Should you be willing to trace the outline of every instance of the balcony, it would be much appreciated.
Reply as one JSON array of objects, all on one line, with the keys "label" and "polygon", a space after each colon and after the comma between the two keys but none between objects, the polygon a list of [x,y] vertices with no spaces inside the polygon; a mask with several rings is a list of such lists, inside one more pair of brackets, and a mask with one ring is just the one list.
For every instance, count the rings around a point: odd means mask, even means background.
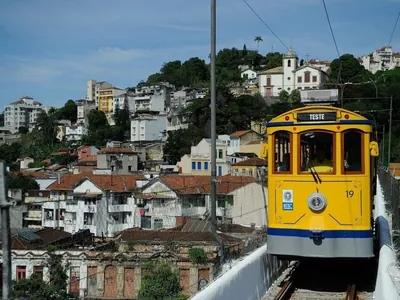
[{"label": "balcony", "polygon": [[64,227],[65,225],[65,224],[64,220],[59,220],[59,223],[57,220],[53,220],[45,219],[42,221],[42,226],[44,227],[57,228],[58,226],[60,227]]},{"label": "balcony", "polygon": [[117,204],[113,205],[109,205],[108,207],[108,211],[109,213],[126,212],[130,212],[134,211],[134,206],[129,204]]},{"label": "balcony", "polygon": [[188,128],[188,124],[180,124],[178,125],[168,125],[167,127],[167,131],[175,131],[181,129],[186,129]]},{"label": "balcony", "polygon": [[191,207],[187,208],[183,208],[182,211],[182,216],[197,216],[205,214],[206,210],[206,207]]},{"label": "balcony", "polygon": [[31,221],[41,221],[42,219],[42,211],[40,210],[37,210],[33,211],[28,211],[27,215],[24,218],[24,220]]},{"label": "balcony", "polygon": [[95,205],[85,205],[83,209],[83,212],[86,213],[97,213],[97,206]]},{"label": "balcony", "polygon": [[172,216],[170,217],[177,216],[181,216],[182,214],[182,210],[180,206],[162,206],[160,207],[150,207],[146,215],[161,216]]}]

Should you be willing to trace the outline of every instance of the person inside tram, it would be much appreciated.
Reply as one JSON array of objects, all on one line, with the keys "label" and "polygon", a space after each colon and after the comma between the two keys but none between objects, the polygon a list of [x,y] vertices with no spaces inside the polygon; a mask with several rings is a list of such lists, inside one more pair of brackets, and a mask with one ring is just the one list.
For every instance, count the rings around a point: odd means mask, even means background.
[{"label": "person inside tram", "polygon": [[317,146],[315,158],[313,159],[309,165],[308,171],[310,172],[312,170],[318,172],[324,173],[333,172],[333,165],[332,160],[328,159],[325,149],[321,146]]},{"label": "person inside tram", "polygon": [[348,151],[347,152],[347,158],[344,162],[346,171],[361,171],[361,156],[357,154],[353,147],[349,147]]},{"label": "person inside tram", "polygon": [[290,171],[290,153],[286,153],[283,155],[283,159],[281,163],[278,167],[277,170],[278,172],[285,171]]}]

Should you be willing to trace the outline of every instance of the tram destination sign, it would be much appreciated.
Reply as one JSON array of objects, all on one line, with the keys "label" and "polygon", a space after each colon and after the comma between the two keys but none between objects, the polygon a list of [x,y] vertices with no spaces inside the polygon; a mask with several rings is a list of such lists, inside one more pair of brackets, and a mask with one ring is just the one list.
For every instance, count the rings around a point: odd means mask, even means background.
[{"label": "tram destination sign", "polygon": [[300,122],[312,122],[331,121],[336,121],[336,112],[314,112],[312,113],[298,113],[297,116],[297,121]]}]

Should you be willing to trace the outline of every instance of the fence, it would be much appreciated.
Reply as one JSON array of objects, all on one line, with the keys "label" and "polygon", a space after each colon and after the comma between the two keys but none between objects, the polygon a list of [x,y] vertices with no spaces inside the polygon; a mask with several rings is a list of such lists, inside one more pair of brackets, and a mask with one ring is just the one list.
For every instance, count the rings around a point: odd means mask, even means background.
[{"label": "fence", "polygon": [[385,199],[385,208],[388,213],[389,221],[391,217],[392,225],[392,234],[393,246],[397,256],[397,260],[400,261],[400,180],[398,180],[385,169],[379,169],[378,174],[381,186],[382,186],[383,192]]}]

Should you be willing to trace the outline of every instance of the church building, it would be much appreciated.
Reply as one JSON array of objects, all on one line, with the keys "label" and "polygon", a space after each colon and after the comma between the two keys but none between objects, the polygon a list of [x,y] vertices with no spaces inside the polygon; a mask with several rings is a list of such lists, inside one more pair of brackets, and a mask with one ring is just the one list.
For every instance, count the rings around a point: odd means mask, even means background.
[{"label": "church building", "polygon": [[259,87],[259,91],[262,96],[273,97],[278,97],[281,91],[285,90],[290,94],[295,89],[303,90],[306,89],[320,89],[326,80],[327,82],[328,77],[327,73],[322,70],[318,67],[314,66],[308,62],[306,62],[301,66],[299,66],[298,58],[295,52],[291,49],[289,49],[288,53],[283,55],[283,61],[281,66],[263,71],[258,73]]}]

